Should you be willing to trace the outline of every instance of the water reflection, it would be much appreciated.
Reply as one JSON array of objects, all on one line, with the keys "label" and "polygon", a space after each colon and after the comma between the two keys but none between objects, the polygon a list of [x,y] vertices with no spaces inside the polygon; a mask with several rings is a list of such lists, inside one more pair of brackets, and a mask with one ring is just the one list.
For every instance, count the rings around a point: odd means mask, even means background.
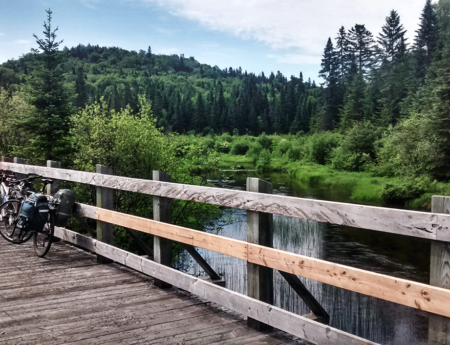
[{"label": "water reflection", "polygon": [[[429,278],[429,242],[425,240],[333,225],[275,215],[274,220],[274,247],[296,253],[338,263],[426,283]],[[426,343],[428,319],[427,314],[417,310],[299,277],[305,285],[330,314],[330,325],[343,330],[383,344],[417,345]],[[234,291],[246,294],[246,262],[235,258],[202,249],[198,249],[201,254],[219,274],[224,276],[228,288]],[[302,301],[284,280],[278,272],[274,272],[275,305],[298,314],[305,314],[309,311]],[[324,191],[301,190],[286,175],[272,175],[263,177],[274,184],[274,193],[279,194],[323,198]],[[235,222],[224,227],[220,235],[246,241],[246,211],[236,210],[234,214]],[[214,179],[215,186],[236,189],[245,189],[245,177],[253,173],[246,170],[245,174],[235,174],[228,180]],[[325,191],[328,196],[335,195],[330,200],[348,201],[345,191]],[[187,270],[194,275],[205,275],[200,267],[191,260]]]}]

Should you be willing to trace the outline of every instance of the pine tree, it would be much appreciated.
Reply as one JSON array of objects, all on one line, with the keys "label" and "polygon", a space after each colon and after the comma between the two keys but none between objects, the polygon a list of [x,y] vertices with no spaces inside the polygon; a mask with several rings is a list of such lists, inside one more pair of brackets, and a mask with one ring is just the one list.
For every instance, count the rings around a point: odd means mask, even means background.
[{"label": "pine tree", "polygon": [[39,48],[32,50],[36,55],[39,64],[31,75],[28,82],[27,92],[30,104],[34,106],[36,110],[34,116],[23,118],[19,125],[29,132],[33,143],[31,149],[35,160],[50,160],[66,161],[70,146],[68,138],[69,126],[69,117],[72,113],[72,97],[69,90],[64,86],[63,79],[63,70],[58,66],[61,61],[61,56],[58,51],[59,46],[63,41],[56,41],[56,32],[58,28],[52,30],[52,10],[46,10],[47,16],[47,20],[44,24],[44,38],[41,39],[34,35]]},{"label": "pine tree", "polygon": [[416,77],[420,79],[422,83],[424,83],[426,71],[431,63],[433,54],[436,50],[439,32],[438,27],[438,22],[436,14],[430,0],[426,0],[426,2],[420,18],[419,28],[416,32],[414,47],[416,58]]},{"label": "pine tree", "polygon": [[375,49],[374,45],[375,41],[374,41],[372,33],[366,29],[364,24],[357,24],[350,29],[348,34],[350,50],[354,55],[359,72],[364,72],[371,67]]},{"label": "pine tree", "polygon": [[75,91],[77,95],[74,103],[76,107],[85,107],[88,101],[88,97],[86,87],[86,74],[85,74],[82,66],[79,66],[77,70],[76,69]]},{"label": "pine tree", "polygon": [[325,47],[321,64],[322,68],[319,72],[319,77],[321,77],[326,81],[321,85],[325,85],[329,87],[337,84],[338,76],[338,72],[337,55],[334,50],[331,38],[329,38]]},{"label": "pine tree", "polygon": [[351,61],[351,54],[350,50],[348,37],[344,27],[342,25],[339,30],[338,35],[336,38],[336,50],[335,48],[336,53],[337,75],[338,78],[341,79],[347,76],[347,72],[349,68],[349,65]]},{"label": "pine tree", "polygon": [[386,18],[386,22],[382,28],[382,32],[379,34],[378,41],[382,49],[381,53],[384,61],[392,62],[397,58],[399,58],[403,56],[406,50],[405,35],[406,31],[400,23],[400,17],[395,10],[391,10],[390,15]]}]

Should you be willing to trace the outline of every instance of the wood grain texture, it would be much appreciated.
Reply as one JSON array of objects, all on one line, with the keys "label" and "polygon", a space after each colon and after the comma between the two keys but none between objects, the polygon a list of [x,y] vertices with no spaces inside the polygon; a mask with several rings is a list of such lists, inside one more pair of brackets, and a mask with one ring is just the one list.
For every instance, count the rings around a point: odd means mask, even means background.
[{"label": "wood grain texture", "polygon": [[171,284],[198,296],[203,299],[214,302],[232,310],[265,323],[316,344],[375,344],[372,342],[319,323],[268,304],[213,284],[144,258],[90,238],[62,228],[55,228],[55,235],[69,242],[100,254],[133,269],[156,278],[161,279]]},{"label": "wood grain texture", "polygon": [[[112,210],[113,208],[113,190],[110,188],[96,186],[96,205],[100,208]],[[109,244],[113,244],[113,224],[103,221],[97,220],[97,239],[101,241]],[[97,174],[101,174],[112,175],[114,171],[109,167],[97,164],[96,169]],[[98,263],[107,264],[111,262],[110,260],[99,255],[98,254],[97,259]]]},{"label": "wood grain texture", "polygon": [[[30,243],[19,246],[13,245],[5,241],[0,241],[0,344],[37,344],[56,345],[65,343],[92,344],[209,344],[215,340],[221,342],[229,338],[239,344],[245,339],[257,339],[261,334],[247,328],[242,316],[211,304],[179,289],[161,290],[154,287],[150,278],[117,264],[105,265],[98,265],[93,255],[60,241],[54,244],[45,259],[37,258]],[[278,331],[263,335],[265,344],[290,344],[293,337],[284,332]],[[298,344],[306,344],[306,340]]]},{"label": "wood grain texture", "polygon": [[[430,275],[430,284],[441,288],[450,289],[450,243],[439,241],[432,241],[431,246]],[[430,315],[429,322],[429,345],[439,344],[440,345],[450,345],[450,318],[439,315]],[[450,214],[450,197],[440,196],[433,196],[432,201],[432,211],[435,212]]]},{"label": "wood grain texture", "polygon": [[[58,179],[53,179],[53,183],[51,185],[47,185],[47,194],[50,195],[54,195],[61,187],[61,181]],[[61,163],[56,161],[48,160],[47,161],[47,167],[52,168],[61,168]]]},{"label": "wood grain texture", "polygon": [[335,224],[380,231],[436,240],[450,241],[450,215],[385,208],[317,200],[276,195],[270,195],[245,191],[240,191],[217,188],[162,182],[107,175],[64,169],[52,169],[44,167],[1,163],[2,169],[25,173],[36,173],[47,177],[104,187],[141,193],[170,198],[200,202],[253,211],[277,214]]},{"label": "wood grain texture", "polygon": [[[26,161],[23,159],[16,157],[14,157],[13,160],[14,163],[17,164],[26,164]],[[16,173],[15,176],[16,174],[16,179],[22,179],[27,177],[27,175],[25,174]]]},{"label": "wood grain texture", "polygon": [[[96,219],[105,221],[191,245],[207,249],[241,259],[256,264],[268,267],[367,295],[437,314],[450,317],[450,290],[355,268],[284,251],[245,242],[169,224],[107,210],[95,208]],[[79,204],[78,208],[84,209],[84,206]]]},{"label": "wood grain texture", "polygon": [[[167,266],[171,266],[172,262],[172,241],[164,237],[154,236],[153,245],[154,261]],[[157,221],[168,223],[172,223],[172,218],[171,199],[163,197],[155,196],[153,198],[153,219]],[[165,173],[161,171],[154,170],[152,173],[153,180],[169,182],[171,181],[171,175]],[[154,284],[160,288],[169,288],[171,285],[157,279]]]},{"label": "wood grain texture", "polygon": [[[247,296],[254,298],[269,304],[273,304],[274,299],[273,276],[273,269],[248,262],[247,265]],[[273,248],[273,215],[267,213],[247,211],[247,242]],[[247,177],[246,182],[246,190],[259,193],[272,194],[273,192],[272,184],[259,178]],[[246,324],[251,328],[260,331],[270,328],[267,324],[262,323],[249,317]]]}]

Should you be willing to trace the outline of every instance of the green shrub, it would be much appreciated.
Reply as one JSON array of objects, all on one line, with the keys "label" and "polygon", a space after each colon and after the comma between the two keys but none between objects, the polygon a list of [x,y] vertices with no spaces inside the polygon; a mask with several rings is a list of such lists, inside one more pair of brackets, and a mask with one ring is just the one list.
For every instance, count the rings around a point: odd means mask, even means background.
[{"label": "green shrub", "polygon": [[210,137],[205,137],[202,142],[203,145],[207,148],[211,149],[215,147],[215,143],[217,143]]},{"label": "green shrub", "polygon": [[273,151],[273,154],[278,157],[280,157],[288,152],[292,147],[292,142],[285,139],[282,139],[276,146]]},{"label": "green shrub", "polygon": [[254,164],[258,161],[260,154],[263,149],[259,142],[253,142],[252,144],[251,142],[249,149],[246,153],[246,156],[252,160]]},{"label": "green shrub", "polygon": [[257,139],[258,143],[262,146],[262,148],[270,150],[270,149],[272,145],[272,139],[268,137],[265,133],[262,133]]},{"label": "green shrub", "polygon": [[260,154],[259,158],[256,165],[256,169],[259,170],[266,170],[270,168],[271,158],[271,154],[269,150],[267,149],[263,149]]},{"label": "green shrub", "polygon": [[338,147],[333,150],[332,154],[331,163],[334,169],[352,171],[363,171],[372,162],[375,157],[375,143],[380,137],[380,130],[369,122],[361,122],[355,124],[345,135],[340,142]]},{"label": "green shrub", "polygon": [[426,192],[429,187],[430,183],[429,179],[425,178],[416,178],[403,181],[397,183],[393,182],[389,182],[385,184],[381,191],[381,198],[386,202],[403,205],[409,201],[419,197]]},{"label": "green shrub", "polygon": [[245,155],[249,149],[249,142],[241,139],[234,142],[233,143],[231,149],[231,153],[235,155]]},{"label": "green shrub", "polygon": [[224,153],[229,153],[231,148],[231,144],[227,141],[216,141],[215,145],[215,149],[217,152]]},{"label": "green shrub", "polygon": [[330,162],[331,158],[331,154],[334,148],[338,146],[340,138],[338,134],[331,132],[323,132],[319,133],[316,133],[307,138],[306,142],[305,140],[306,159],[313,163],[324,165]]}]

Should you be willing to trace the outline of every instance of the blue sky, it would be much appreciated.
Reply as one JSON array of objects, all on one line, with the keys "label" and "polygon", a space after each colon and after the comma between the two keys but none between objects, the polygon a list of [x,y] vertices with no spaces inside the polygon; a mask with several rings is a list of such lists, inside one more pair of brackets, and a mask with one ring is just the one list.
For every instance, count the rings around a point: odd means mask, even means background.
[{"label": "blue sky", "polygon": [[58,38],[64,39],[63,45],[70,47],[88,43],[109,46],[116,46],[130,50],[146,49],[150,45],[154,54],[183,54],[187,57],[194,56],[198,61],[223,68],[240,66],[244,70],[258,74],[262,71],[266,74],[280,70],[285,76],[298,75],[301,70],[305,78],[318,79],[321,56],[328,37],[334,38],[340,26],[350,29],[355,23],[364,24],[376,37],[391,9],[397,10],[412,42],[413,38],[425,0],[393,1],[387,0],[370,1],[366,0],[248,0],[244,1],[232,0],[65,0],[0,0],[0,63],[20,57],[36,45],[33,32],[42,38],[43,23],[46,18],[45,10],[49,8],[53,11],[53,24],[59,27]]}]

